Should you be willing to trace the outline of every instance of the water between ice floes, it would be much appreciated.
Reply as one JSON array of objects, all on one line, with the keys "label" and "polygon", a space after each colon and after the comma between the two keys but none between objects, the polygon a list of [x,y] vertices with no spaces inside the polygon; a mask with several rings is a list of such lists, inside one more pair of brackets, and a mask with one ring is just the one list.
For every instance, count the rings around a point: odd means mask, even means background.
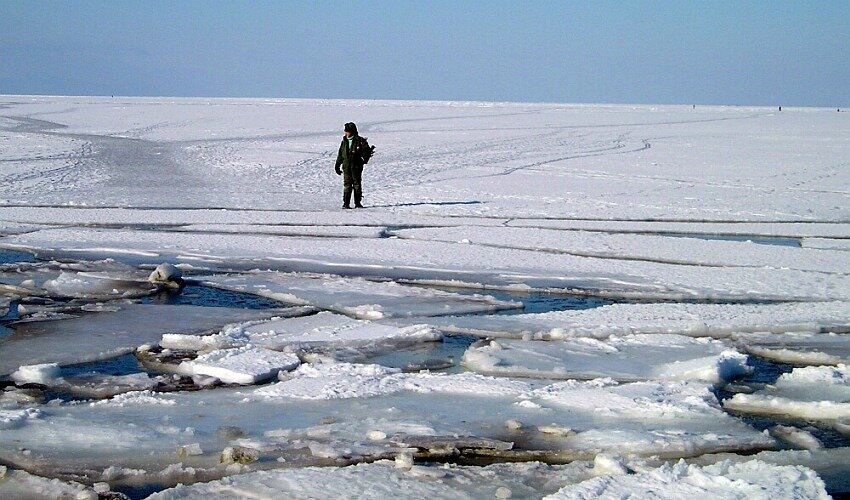
[{"label": "water between ice floes", "polygon": [[[467,348],[479,338],[466,335],[445,335],[441,341],[416,345],[387,354],[372,357],[363,361],[410,371],[428,370],[455,373],[465,371],[460,364],[460,360]],[[249,294],[196,285],[189,285],[179,292],[165,292],[142,299],[143,303],[166,305],[184,305],[254,309],[267,309],[280,307],[281,303],[274,300]],[[542,313],[556,311],[587,309],[604,306],[615,302],[601,298],[544,293],[517,293],[502,291],[459,290],[451,289],[456,293],[485,293],[501,300],[523,302],[523,308],[500,311],[493,314]],[[62,376],[93,372],[109,375],[127,375],[146,371],[132,353],[109,360],[62,367]],[[750,356],[749,363],[753,368],[753,373],[735,382],[741,385],[772,384],[780,375],[792,371],[793,365],[778,363]],[[825,447],[850,446],[850,439],[836,432],[812,426],[803,427],[821,440]],[[742,419],[761,431],[779,424],[800,426],[805,424],[780,418],[748,415],[737,415]],[[35,258],[30,254],[5,250],[0,250],[0,264],[10,264],[22,262],[35,262]],[[162,488],[157,485],[148,484],[141,487],[126,486],[121,491],[133,498],[141,498]],[[2,325],[16,319],[15,307],[11,307],[9,314],[0,320],[0,337],[8,328]],[[717,388],[716,395],[721,401],[730,398],[733,393]],[[65,399],[74,397],[57,393],[47,396]],[[768,244],[792,244],[772,239]]]}]

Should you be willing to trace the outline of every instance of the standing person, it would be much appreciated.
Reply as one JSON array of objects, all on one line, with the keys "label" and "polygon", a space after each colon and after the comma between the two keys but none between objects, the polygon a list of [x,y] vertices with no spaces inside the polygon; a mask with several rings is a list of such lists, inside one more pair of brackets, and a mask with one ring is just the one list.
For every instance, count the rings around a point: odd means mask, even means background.
[{"label": "standing person", "polygon": [[353,191],[355,208],[362,208],[362,191],[361,180],[364,163],[362,154],[364,148],[368,147],[367,143],[359,137],[355,123],[349,122],[344,124],[344,136],[340,145],[335,165],[335,170],[338,175],[343,175],[343,209],[350,209],[351,196]]}]

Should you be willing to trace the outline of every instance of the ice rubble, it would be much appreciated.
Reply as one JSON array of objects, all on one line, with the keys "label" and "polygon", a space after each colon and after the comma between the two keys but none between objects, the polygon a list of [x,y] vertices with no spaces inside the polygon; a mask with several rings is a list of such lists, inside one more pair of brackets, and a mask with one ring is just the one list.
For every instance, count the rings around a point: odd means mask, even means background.
[{"label": "ice rubble", "polygon": [[250,344],[272,350],[342,352],[364,356],[368,353],[424,342],[439,340],[442,335],[427,326],[415,325],[401,328],[363,320],[358,320],[329,312],[321,312],[314,315],[290,318],[276,318],[233,325],[216,334],[210,335],[164,334],[160,343],[163,348],[203,351],[240,347]]},{"label": "ice rubble", "polygon": [[628,475],[613,475],[594,478],[578,484],[566,486],[558,492],[544,498],[552,500],[565,499],[582,499],[644,497],[671,499],[692,498],[751,499],[770,500],[776,498],[801,499],[829,499],[824,484],[814,471],[800,466],[777,466],[754,460],[742,463],[722,462],[706,466],[689,465],[683,461],[654,470]]},{"label": "ice rubble", "polygon": [[850,435],[850,378],[850,368],[846,365],[840,364],[834,367],[826,366],[796,368],[790,373],[782,374],[775,383],[751,394],[737,394],[723,403],[724,408],[740,412],[783,416],[824,423],[835,428],[846,435]]},{"label": "ice rubble", "polygon": [[783,333],[788,332],[816,332],[846,329],[850,322],[850,302],[826,302],[822,303],[739,304],[642,303],[626,304],[613,304],[591,309],[505,316],[429,318],[427,322],[445,331],[496,337],[547,339],[557,339],[573,337],[587,337],[603,339],[613,335],[673,333],[695,337],[727,338],[734,333],[747,332]]},{"label": "ice rubble", "polygon": [[478,343],[469,347],[463,356],[463,364],[469,368],[484,374],[562,379],[588,379],[607,377],[625,381],[644,380],[703,380],[709,382],[727,381],[748,373],[747,357],[718,341],[666,334],[651,335],[630,335],[599,340],[588,338],[567,339],[562,341],[531,341],[504,339]]},{"label": "ice rubble", "polygon": [[850,487],[850,448],[843,447],[837,448],[810,450],[795,450],[763,451],[754,455],[744,456],[732,453],[708,454],[688,460],[688,462],[700,465],[708,465],[723,461],[730,462],[746,462],[754,459],[771,464],[787,466],[792,465],[802,466],[816,471],[832,490],[838,492],[846,492]]},{"label": "ice rubble", "polygon": [[402,285],[392,282],[369,281],[361,278],[345,278],[329,275],[319,275],[309,276],[293,274],[265,272],[239,276],[215,276],[199,277],[206,285],[261,295],[284,302],[302,305],[311,305],[357,318],[373,320],[392,317],[453,315],[486,312],[522,307],[522,303],[502,301],[486,295],[464,295],[437,290]]},{"label": "ice rubble", "polygon": [[516,498],[537,497],[556,490],[563,485],[577,482],[591,476],[592,471],[586,463],[576,463],[564,466],[551,466],[539,463],[499,464],[483,467],[468,467],[451,465],[426,467],[415,465],[401,468],[393,461],[384,460],[371,463],[338,468],[315,467],[251,473],[228,477],[218,481],[188,486],[179,486],[151,495],[149,500],[186,499],[199,499],[213,497],[229,497],[366,498],[456,498],[461,499],[484,498]]},{"label": "ice rubble", "polygon": [[[713,395],[705,385],[677,382],[645,382],[620,385],[606,381],[572,382],[544,385],[472,375],[406,374],[370,365],[312,364],[299,367],[282,382],[254,389],[228,389],[160,395],[141,391],[90,404],[55,404],[25,418],[20,416],[0,436],[0,459],[27,467],[37,462],[45,473],[54,474],[59,470],[88,475],[112,466],[159,471],[163,463],[176,460],[175,449],[196,442],[205,453],[183,459],[186,466],[216,470],[220,450],[235,445],[260,451],[260,464],[273,464],[277,458],[305,465],[326,460],[347,460],[394,455],[420,442],[432,442],[414,453],[419,457],[465,453],[522,458],[590,459],[599,452],[653,454],[672,457],[697,455],[705,452],[772,447],[774,440],[720,411]],[[223,425],[244,430],[232,435],[218,431]],[[472,448],[456,450],[466,440]],[[458,401],[463,401],[464,411],[458,412]]]},{"label": "ice rubble", "polygon": [[80,500],[97,500],[100,492],[109,492],[109,486],[103,483],[98,483],[94,487],[74,482],[69,482],[37,476],[21,470],[13,470],[0,465],[0,497],[12,499],[57,499]]},{"label": "ice rubble", "polygon": [[14,333],[5,336],[0,343],[0,375],[11,373],[21,366],[48,363],[73,364],[111,358],[134,351],[140,345],[158,342],[164,333],[177,330],[182,332],[202,334],[218,331],[227,324],[280,316],[286,313],[286,309],[253,310],[175,305],[120,304],[119,310],[91,313],[68,319],[34,322],[16,325]]}]

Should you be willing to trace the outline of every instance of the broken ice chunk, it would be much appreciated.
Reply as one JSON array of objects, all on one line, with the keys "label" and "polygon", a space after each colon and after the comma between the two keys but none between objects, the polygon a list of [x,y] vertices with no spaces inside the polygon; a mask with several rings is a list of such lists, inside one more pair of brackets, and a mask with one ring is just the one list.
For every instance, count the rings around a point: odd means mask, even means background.
[{"label": "broken ice chunk", "polygon": [[215,377],[226,383],[249,385],[275,377],[281,370],[286,371],[294,369],[301,363],[296,355],[289,353],[283,353],[267,349],[250,346],[246,346],[241,348],[217,350],[200,356],[190,361],[183,362],[181,366],[185,368],[187,372],[198,375],[206,375]]},{"label": "broken ice chunk", "polygon": [[143,296],[158,292],[158,287],[150,283],[139,281],[122,280],[111,277],[106,273],[63,272],[55,279],[47,281],[43,284],[43,288],[54,296],[91,299],[129,298]]},{"label": "broken ice chunk", "polygon": [[162,284],[172,287],[177,287],[181,286],[183,282],[182,277],[182,273],[178,268],[171,264],[167,263],[164,263],[157,266],[153,272],[152,271],[147,280],[153,283]]},{"label": "broken ice chunk", "polygon": [[850,418],[850,367],[841,364],[835,367],[827,366],[796,368],[790,373],[782,374],[775,383],[751,394],[737,394],[723,403],[724,407],[731,410],[748,413],[780,415],[820,422],[833,426],[837,425],[844,419]]}]

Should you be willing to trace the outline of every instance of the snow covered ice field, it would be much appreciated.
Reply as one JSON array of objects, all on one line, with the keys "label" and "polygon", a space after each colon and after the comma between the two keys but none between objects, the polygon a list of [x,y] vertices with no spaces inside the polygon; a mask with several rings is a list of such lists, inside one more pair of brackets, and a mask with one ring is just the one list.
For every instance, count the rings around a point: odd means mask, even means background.
[{"label": "snow covered ice field", "polygon": [[[117,491],[133,498],[236,497],[323,497],[583,498],[623,495],[819,498],[850,491],[850,115],[830,109],[526,104],[388,101],[90,98],[0,96],[0,446],[0,497],[96,498]],[[341,181],[332,170],[343,122],[354,121],[378,151],[364,172],[364,210],[341,211]],[[148,279],[161,262],[179,267],[183,281]]]}]

